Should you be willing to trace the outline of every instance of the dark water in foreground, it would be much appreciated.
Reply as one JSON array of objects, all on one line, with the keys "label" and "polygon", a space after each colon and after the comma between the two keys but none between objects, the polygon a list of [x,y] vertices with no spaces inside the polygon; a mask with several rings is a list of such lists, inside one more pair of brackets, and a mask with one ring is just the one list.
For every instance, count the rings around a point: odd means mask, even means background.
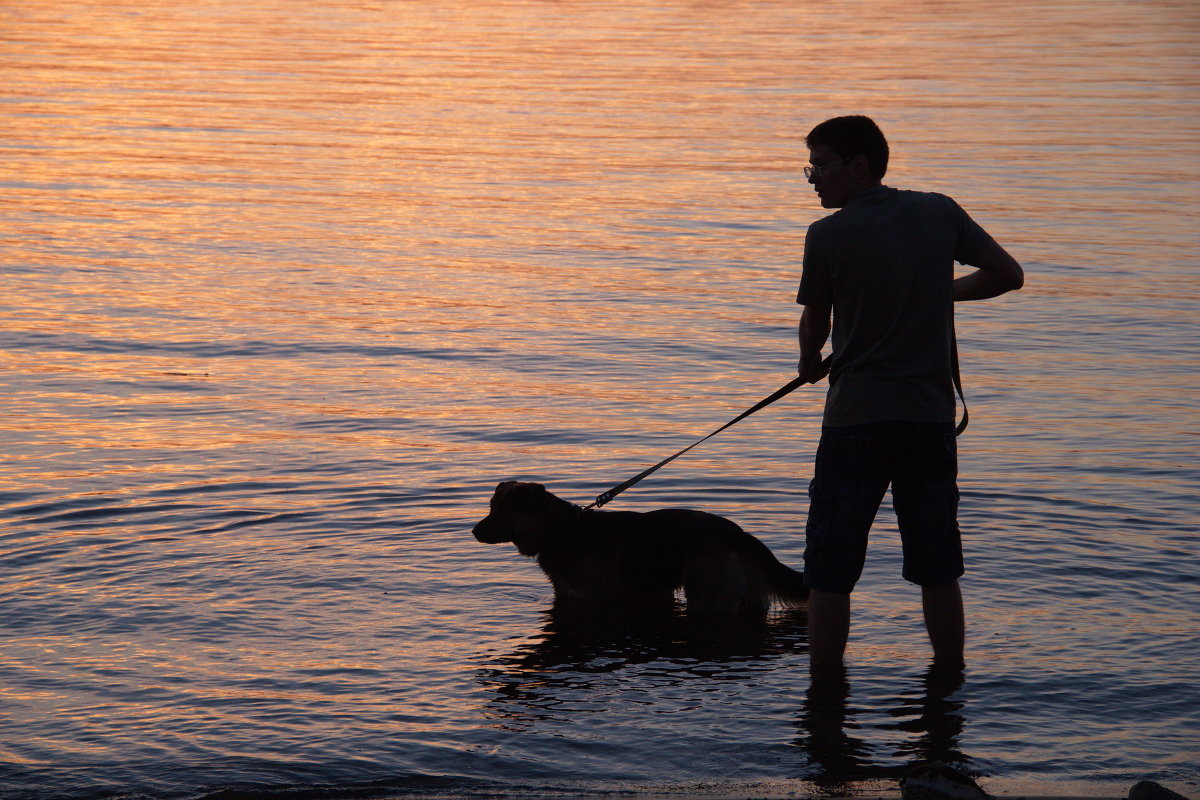
[{"label": "dark water in foreground", "polygon": [[[1196,304],[1198,10],[1192,2],[993,3],[976,9],[913,1],[864,4],[444,2],[405,4],[202,0],[197,3],[25,3],[3,9],[3,64],[0,355],[0,796],[193,798],[232,788],[295,795],[650,792],[776,796],[891,791],[897,774],[928,755],[954,760],[994,793],[1123,795],[1141,777],[1198,793]],[[973,423],[961,446],[970,644],[965,675],[930,673],[916,593],[900,579],[894,525],[885,509],[858,592],[847,675],[810,686],[803,614],[774,614],[762,627],[694,631],[679,617],[630,623],[552,616],[547,582],[511,549],[479,545],[468,534],[499,479],[536,479],[580,503],[712,429],[788,380],[794,364],[795,287],[805,227],[820,214],[802,177],[802,132],[821,118],[855,110],[876,116],[893,141],[892,185],[949,191],[1026,265],[1030,283],[1021,294],[960,309],[958,324]],[[822,396],[807,388],[707,443],[620,499],[620,508],[699,507],[735,519],[795,567]]]}]

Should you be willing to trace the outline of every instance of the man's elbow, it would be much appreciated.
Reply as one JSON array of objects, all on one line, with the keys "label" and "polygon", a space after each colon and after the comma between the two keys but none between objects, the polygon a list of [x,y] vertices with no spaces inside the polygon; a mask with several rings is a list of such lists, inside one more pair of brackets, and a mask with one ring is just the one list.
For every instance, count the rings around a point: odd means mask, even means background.
[{"label": "man's elbow", "polygon": [[1011,267],[1005,277],[1006,291],[1015,291],[1023,288],[1025,280],[1024,269],[1013,259]]},{"label": "man's elbow", "polygon": [[1024,271],[1019,262],[1008,253],[1004,248],[997,244],[993,244],[991,249],[985,253],[983,258],[977,265],[985,271],[1001,293],[1019,290],[1024,286]]}]

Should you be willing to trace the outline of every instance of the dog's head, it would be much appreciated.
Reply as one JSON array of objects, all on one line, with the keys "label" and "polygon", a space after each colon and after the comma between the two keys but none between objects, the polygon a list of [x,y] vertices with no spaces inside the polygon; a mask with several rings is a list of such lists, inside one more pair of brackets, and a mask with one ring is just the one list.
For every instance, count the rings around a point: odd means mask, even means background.
[{"label": "dog's head", "polygon": [[548,492],[542,484],[505,481],[498,485],[490,502],[490,513],[473,527],[473,534],[478,541],[491,544],[511,541],[516,545],[520,553],[527,556],[536,556],[543,548],[552,528],[554,519],[572,506]]}]

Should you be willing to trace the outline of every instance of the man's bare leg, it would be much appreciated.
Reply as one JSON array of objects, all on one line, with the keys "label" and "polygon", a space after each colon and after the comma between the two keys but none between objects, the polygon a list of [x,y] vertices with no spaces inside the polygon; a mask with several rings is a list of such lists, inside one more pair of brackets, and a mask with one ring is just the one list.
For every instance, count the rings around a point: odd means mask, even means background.
[{"label": "man's bare leg", "polygon": [[808,629],[810,660],[810,666],[817,667],[841,665],[847,643],[850,621],[850,594],[811,590],[808,599]]},{"label": "man's bare leg", "polygon": [[922,595],[924,620],[936,659],[948,663],[963,664],[965,632],[965,623],[962,596],[958,580],[946,585],[935,587],[922,587]]}]

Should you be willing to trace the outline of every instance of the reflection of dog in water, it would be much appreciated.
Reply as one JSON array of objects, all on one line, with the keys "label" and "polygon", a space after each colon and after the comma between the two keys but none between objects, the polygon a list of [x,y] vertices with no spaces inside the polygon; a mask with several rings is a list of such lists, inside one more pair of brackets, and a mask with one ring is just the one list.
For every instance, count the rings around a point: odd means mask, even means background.
[{"label": "reflection of dog in water", "polygon": [[585,510],[551,494],[541,484],[507,481],[499,484],[492,498],[490,513],[473,528],[474,536],[483,543],[513,542],[521,554],[535,558],[555,588],[556,600],[578,601],[616,606],[671,604],[676,589],[683,589],[690,615],[721,616],[743,613],[763,614],[774,600],[790,607],[802,603],[808,592],[801,574],[779,562],[764,544],[727,519],[696,510],[672,509],[644,512]]}]

